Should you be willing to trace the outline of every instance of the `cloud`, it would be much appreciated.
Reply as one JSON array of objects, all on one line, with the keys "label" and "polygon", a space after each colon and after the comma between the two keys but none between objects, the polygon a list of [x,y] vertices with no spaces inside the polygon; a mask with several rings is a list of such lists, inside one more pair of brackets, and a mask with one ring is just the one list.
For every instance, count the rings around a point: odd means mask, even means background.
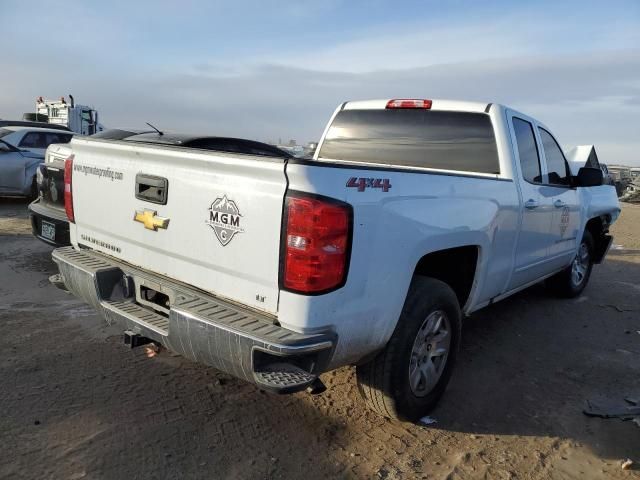
[{"label": "cloud", "polygon": [[423,18],[388,23],[358,30],[351,38],[313,46],[301,45],[299,50],[294,44],[289,52],[278,52],[256,58],[258,62],[323,71],[360,73],[387,70],[392,71],[455,63],[480,61],[491,62],[505,58],[526,58],[544,53],[555,55],[586,53],[636,47],[640,46],[640,30],[637,19],[632,15],[627,18],[619,16],[613,7],[599,16],[598,21],[594,21],[591,11],[572,11],[570,23],[563,17],[554,15],[558,11],[543,9],[520,10],[512,13],[507,8],[500,16],[479,15],[476,11],[464,16]]},{"label": "cloud", "polygon": [[635,143],[640,121],[640,91],[634,79],[640,78],[640,51],[623,51],[589,56],[564,56],[503,59],[496,62],[467,62],[401,70],[358,73],[320,72],[306,69],[268,65],[229,74],[216,74],[214,69],[205,74],[177,74],[148,79],[140,91],[131,91],[109,101],[109,117],[131,125],[151,120],[159,121],[167,128],[252,137],[261,139],[294,138],[302,141],[317,139],[334,108],[345,100],[402,97],[466,99],[506,104],[535,116],[552,128],[565,146],[586,143],[603,144],[600,150],[603,160],[611,151],[609,162],[634,161],[636,157]]},{"label": "cloud", "polygon": [[[100,23],[98,13],[82,6],[76,13],[76,21],[82,24],[82,42],[65,42],[64,48],[50,48],[44,56],[38,43],[18,42],[19,48],[6,51],[3,60],[3,83],[0,92],[0,117],[15,117],[32,109],[36,95],[55,97],[72,92],[78,102],[94,105],[100,112],[102,122],[109,126],[143,128],[147,120],[167,130],[238,136],[267,140],[295,138],[299,141],[317,140],[335,107],[346,100],[403,97],[463,99],[504,103],[537,117],[551,128],[565,147],[585,143],[596,143],[603,162],[640,164],[637,153],[640,120],[640,29],[632,15],[613,21],[616,11],[605,13],[596,21],[581,21],[593,12],[573,13],[572,22],[561,16],[550,18],[522,12],[484,21],[475,16],[399,21],[364,27],[354,21],[352,33],[333,36],[332,24],[324,17],[307,29],[314,32],[326,27],[331,34],[318,43],[302,39],[284,29],[245,39],[250,53],[238,54],[238,37],[210,37],[194,48],[196,37],[182,44],[179,32],[186,32],[187,14],[159,3],[164,16],[153,17],[142,29],[145,9],[135,7],[132,16],[117,23],[112,12]],[[322,17],[334,4],[315,7],[312,1],[280,13],[288,22],[301,21],[291,29],[299,33],[317,15]],[[219,25],[227,12],[218,4],[201,14]],[[198,3],[186,2],[183,9],[191,14],[201,11]],[[244,35],[254,26],[239,25]],[[152,27],[162,26],[162,32],[153,34]],[[236,8],[236,14],[250,7]]]}]

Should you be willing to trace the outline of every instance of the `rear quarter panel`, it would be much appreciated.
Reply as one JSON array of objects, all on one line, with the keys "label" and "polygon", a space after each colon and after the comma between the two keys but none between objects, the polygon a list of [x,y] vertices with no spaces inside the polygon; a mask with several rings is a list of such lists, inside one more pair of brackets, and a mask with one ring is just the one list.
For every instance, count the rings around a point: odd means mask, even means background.
[{"label": "rear quarter panel", "polygon": [[[353,245],[347,281],[343,288],[328,294],[310,297],[282,291],[280,297],[278,318],[283,326],[300,331],[322,330],[329,326],[337,332],[339,339],[332,366],[355,362],[364,355],[384,345],[393,332],[404,302],[415,267],[422,256],[438,250],[473,244],[479,248],[478,273],[466,310],[502,292],[511,272],[513,250],[519,218],[519,196],[513,181],[506,180],[388,170],[289,163],[287,170],[290,189],[329,196],[352,204],[354,211]],[[387,193],[378,188],[368,188],[361,192],[346,185],[351,177],[388,179],[391,187]]]}]

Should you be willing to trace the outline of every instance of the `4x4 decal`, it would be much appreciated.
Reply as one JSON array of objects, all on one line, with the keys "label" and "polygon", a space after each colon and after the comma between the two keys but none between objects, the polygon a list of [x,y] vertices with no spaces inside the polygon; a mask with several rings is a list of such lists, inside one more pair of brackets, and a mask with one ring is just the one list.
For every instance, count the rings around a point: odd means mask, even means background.
[{"label": "4x4 decal", "polygon": [[346,182],[346,187],[353,188],[357,188],[357,192],[364,192],[366,188],[380,188],[384,192],[388,192],[392,187],[388,178],[380,179],[382,178],[362,178],[352,177]]}]

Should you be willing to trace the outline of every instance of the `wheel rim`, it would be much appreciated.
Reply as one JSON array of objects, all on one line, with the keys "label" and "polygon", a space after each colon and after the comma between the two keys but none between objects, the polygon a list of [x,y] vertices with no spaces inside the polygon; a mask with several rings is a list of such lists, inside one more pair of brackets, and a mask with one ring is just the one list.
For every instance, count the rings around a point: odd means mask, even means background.
[{"label": "wheel rim", "polygon": [[409,368],[409,385],[414,395],[421,397],[431,392],[444,372],[450,350],[451,340],[451,331],[450,322],[445,312],[437,310],[428,315],[419,329],[413,344]]},{"label": "wheel rim", "polygon": [[590,257],[588,247],[586,243],[582,243],[572,263],[571,277],[573,285],[577,287],[581,285],[585,279],[587,274],[590,262]]}]

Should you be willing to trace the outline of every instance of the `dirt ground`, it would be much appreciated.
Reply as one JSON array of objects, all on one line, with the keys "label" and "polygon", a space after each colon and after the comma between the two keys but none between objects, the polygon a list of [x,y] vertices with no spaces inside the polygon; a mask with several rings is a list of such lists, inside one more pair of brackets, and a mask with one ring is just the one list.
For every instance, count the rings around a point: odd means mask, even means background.
[{"label": "dirt ground", "polygon": [[464,325],[460,360],[452,382],[433,415],[438,423],[430,427],[392,423],[366,410],[358,395],[352,367],[322,376],[329,390],[320,396],[267,394],[248,384],[166,352],[153,359],[122,345],[120,330],[108,326],[81,302],[49,285],[47,278],[56,271],[50,259],[51,249],[31,236],[25,202],[0,198],[0,479],[91,479],[204,478],[208,479],[335,478],[363,478],[612,479],[640,477],[639,469],[622,470],[620,464],[626,457],[640,463],[640,428],[629,420],[588,418],[582,412],[586,398],[640,396],[640,205],[624,205],[622,217],[613,230],[616,245],[603,265],[596,267],[585,294],[573,301],[550,298],[542,287],[535,287],[473,315]]}]

